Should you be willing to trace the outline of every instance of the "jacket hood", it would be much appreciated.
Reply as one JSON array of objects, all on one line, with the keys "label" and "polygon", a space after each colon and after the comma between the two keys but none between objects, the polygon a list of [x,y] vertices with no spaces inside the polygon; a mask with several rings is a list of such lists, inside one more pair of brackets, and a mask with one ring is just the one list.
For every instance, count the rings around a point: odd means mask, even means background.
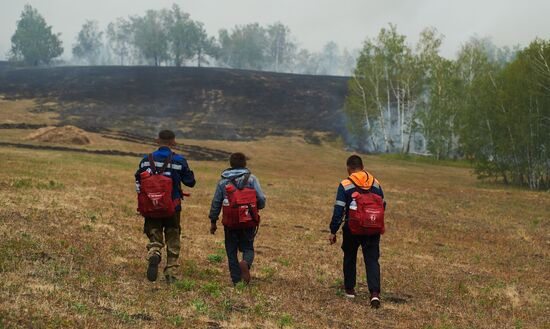
[{"label": "jacket hood", "polygon": [[358,171],[360,172],[352,173],[349,177],[349,178],[353,183],[356,187],[366,190],[370,189],[372,186],[376,181],[374,177],[372,175],[365,171]]},{"label": "jacket hood", "polygon": [[251,173],[249,169],[245,168],[230,168],[225,170],[224,170],[221,175],[222,179],[235,179],[245,175]]}]

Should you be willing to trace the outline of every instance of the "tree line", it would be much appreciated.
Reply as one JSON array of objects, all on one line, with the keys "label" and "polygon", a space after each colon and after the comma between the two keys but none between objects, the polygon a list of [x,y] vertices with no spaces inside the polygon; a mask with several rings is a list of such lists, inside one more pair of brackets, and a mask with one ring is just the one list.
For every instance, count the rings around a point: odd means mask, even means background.
[{"label": "tree line", "polygon": [[[144,15],[117,19],[102,30],[95,21],[85,21],[72,49],[73,56],[82,63],[90,64],[143,65],[213,65],[232,68],[313,74],[338,74],[351,75],[345,109],[352,146],[368,152],[419,153],[428,154],[437,159],[466,158],[472,161],[479,176],[498,178],[508,184],[527,186],[532,189],[550,189],[550,41],[536,39],[525,49],[504,47],[499,49],[488,39],[472,38],[463,45],[454,60],[442,57],[440,53],[443,37],[435,28],[428,28],[421,32],[418,42],[412,46],[394,25],[381,29],[378,35],[365,41],[362,49],[356,53],[345,50],[341,52],[336,42],[328,42],[321,52],[313,53],[299,47],[287,26],[279,22],[266,26],[255,23],[220,30],[217,37],[208,36],[202,23],[193,19],[174,4],[171,9],[149,10]],[[63,53],[63,47],[59,37],[34,8],[26,4],[12,38],[11,59],[31,65],[49,64]]]},{"label": "tree line", "polygon": [[[263,26],[257,23],[235,26],[230,29],[221,29],[217,37],[208,35],[202,22],[193,19],[175,3],[170,9],[149,10],[142,16],[132,16],[115,20],[102,29],[96,21],[88,20],[83,25],[72,48],[72,53],[75,63],[92,65],[148,65],[161,66],[204,65],[241,69],[265,70],[269,71],[310,74],[339,75],[348,75],[352,72],[358,51],[341,50],[335,42],[329,41],[320,52],[313,52],[300,48],[289,27],[279,22]],[[15,61],[21,61],[28,65],[47,65],[63,54],[63,48],[59,33],[54,33],[42,15],[30,5],[26,5],[17,24],[16,30],[11,40],[12,44],[10,58]]]},{"label": "tree line", "polygon": [[550,189],[550,41],[536,39],[525,49],[504,47],[499,49],[488,39],[473,38],[462,46],[455,60],[444,59],[439,53],[443,38],[434,28],[424,29],[417,44],[409,46],[405,36],[399,33],[395,25],[382,29],[377,37],[366,40],[358,58],[356,68],[349,82],[349,91],[345,107],[349,129],[355,147],[372,152],[426,153],[438,159],[449,158],[466,158],[472,161],[479,177],[500,178],[504,183],[525,186],[534,189]]}]

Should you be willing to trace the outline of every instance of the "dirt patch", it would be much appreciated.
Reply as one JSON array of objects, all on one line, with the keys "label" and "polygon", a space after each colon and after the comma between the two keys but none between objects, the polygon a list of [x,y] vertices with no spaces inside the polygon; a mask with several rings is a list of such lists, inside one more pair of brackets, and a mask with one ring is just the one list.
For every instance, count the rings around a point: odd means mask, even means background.
[{"label": "dirt patch", "polygon": [[12,97],[6,97],[3,94],[0,98],[0,124],[15,124],[19,123],[34,124],[41,124],[54,125],[58,123],[59,114],[53,111],[52,107],[45,108],[35,99],[16,99]]},{"label": "dirt patch", "polygon": [[503,292],[504,296],[508,298],[513,307],[518,307],[520,304],[520,300],[519,293],[514,285],[510,285],[503,289]]},{"label": "dirt patch", "polygon": [[77,127],[68,125],[60,127],[51,126],[40,128],[34,132],[28,135],[25,139],[28,140],[43,142],[48,143],[64,144],[81,145],[87,145],[91,143],[90,138],[87,132]]}]

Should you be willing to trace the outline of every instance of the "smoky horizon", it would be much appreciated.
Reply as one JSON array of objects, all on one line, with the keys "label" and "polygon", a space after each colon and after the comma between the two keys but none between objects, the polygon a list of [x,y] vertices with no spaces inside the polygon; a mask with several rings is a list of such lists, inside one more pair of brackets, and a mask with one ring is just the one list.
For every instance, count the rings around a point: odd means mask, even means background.
[{"label": "smoky horizon", "polygon": [[217,38],[221,28],[230,30],[236,25],[243,25],[256,22],[264,26],[278,22],[288,26],[296,45],[311,52],[319,51],[329,42],[334,41],[341,49],[352,51],[360,49],[366,38],[374,38],[380,29],[391,23],[397,25],[398,30],[406,36],[409,43],[416,43],[420,32],[427,27],[434,27],[445,37],[440,51],[446,58],[454,58],[461,45],[474,36],[491,39],[497,46],[526,46],[534,38],[550,38],[550,20],[545,16],[550,10],[550,2],[537,0],[527,2],[507,1],[467,1],[450,3],[433,0],[412,1],[394,0],[384,2],[351,0],[343,2],[324,0],[305,0],[297,4],[288,0],[283,0],[276,3],[261,0],[216,1],[140,0],[97,1],[43,0],[14,0],[0,4],[0,60],[6,60],[11,46],[10,40],[25,4],[31,5],[42,14],[55,33],[61,33],[64,50],[61,59],[68,60],[72,59],[71,49],[76,42],[76,37],[86,20],[96,20],[101,30],[105,30],[108,24],[120,17],[126,18],[143,14],[150,9],[156,10],[169,9],[175,3],[193,19],[202,22],[207,33]]}]

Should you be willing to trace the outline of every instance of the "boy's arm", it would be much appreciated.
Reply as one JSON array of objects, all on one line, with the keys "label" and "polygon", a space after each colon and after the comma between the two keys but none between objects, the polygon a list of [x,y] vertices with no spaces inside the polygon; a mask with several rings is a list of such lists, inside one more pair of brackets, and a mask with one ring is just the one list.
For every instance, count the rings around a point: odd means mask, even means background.
[{"label": "boy's arm", "polygon": [[266,201],[266,197],[261,188],[259,180],[254,176],[252,176],[253,182],[253,186],[256,192],[257,204],[257,209],[261,209],[265,208]]},{"label": "boy's arm", "polygon": [[212,224],[215,224],[218,219],[220,213],[222,208],[223,198],[223,186],[220,181],[217,185],[216,188],[212,201],[209,216],[209,218]]},{"label": "boy's arm", "polygon": [[337,192],[336,199],[334,207],[332,219],[330,224],[330,228],[331,234],[336,234],[342,222],[342,218],[343,218],[345,213],[346,201],[345,190],[342,184],[339,184]]}]

